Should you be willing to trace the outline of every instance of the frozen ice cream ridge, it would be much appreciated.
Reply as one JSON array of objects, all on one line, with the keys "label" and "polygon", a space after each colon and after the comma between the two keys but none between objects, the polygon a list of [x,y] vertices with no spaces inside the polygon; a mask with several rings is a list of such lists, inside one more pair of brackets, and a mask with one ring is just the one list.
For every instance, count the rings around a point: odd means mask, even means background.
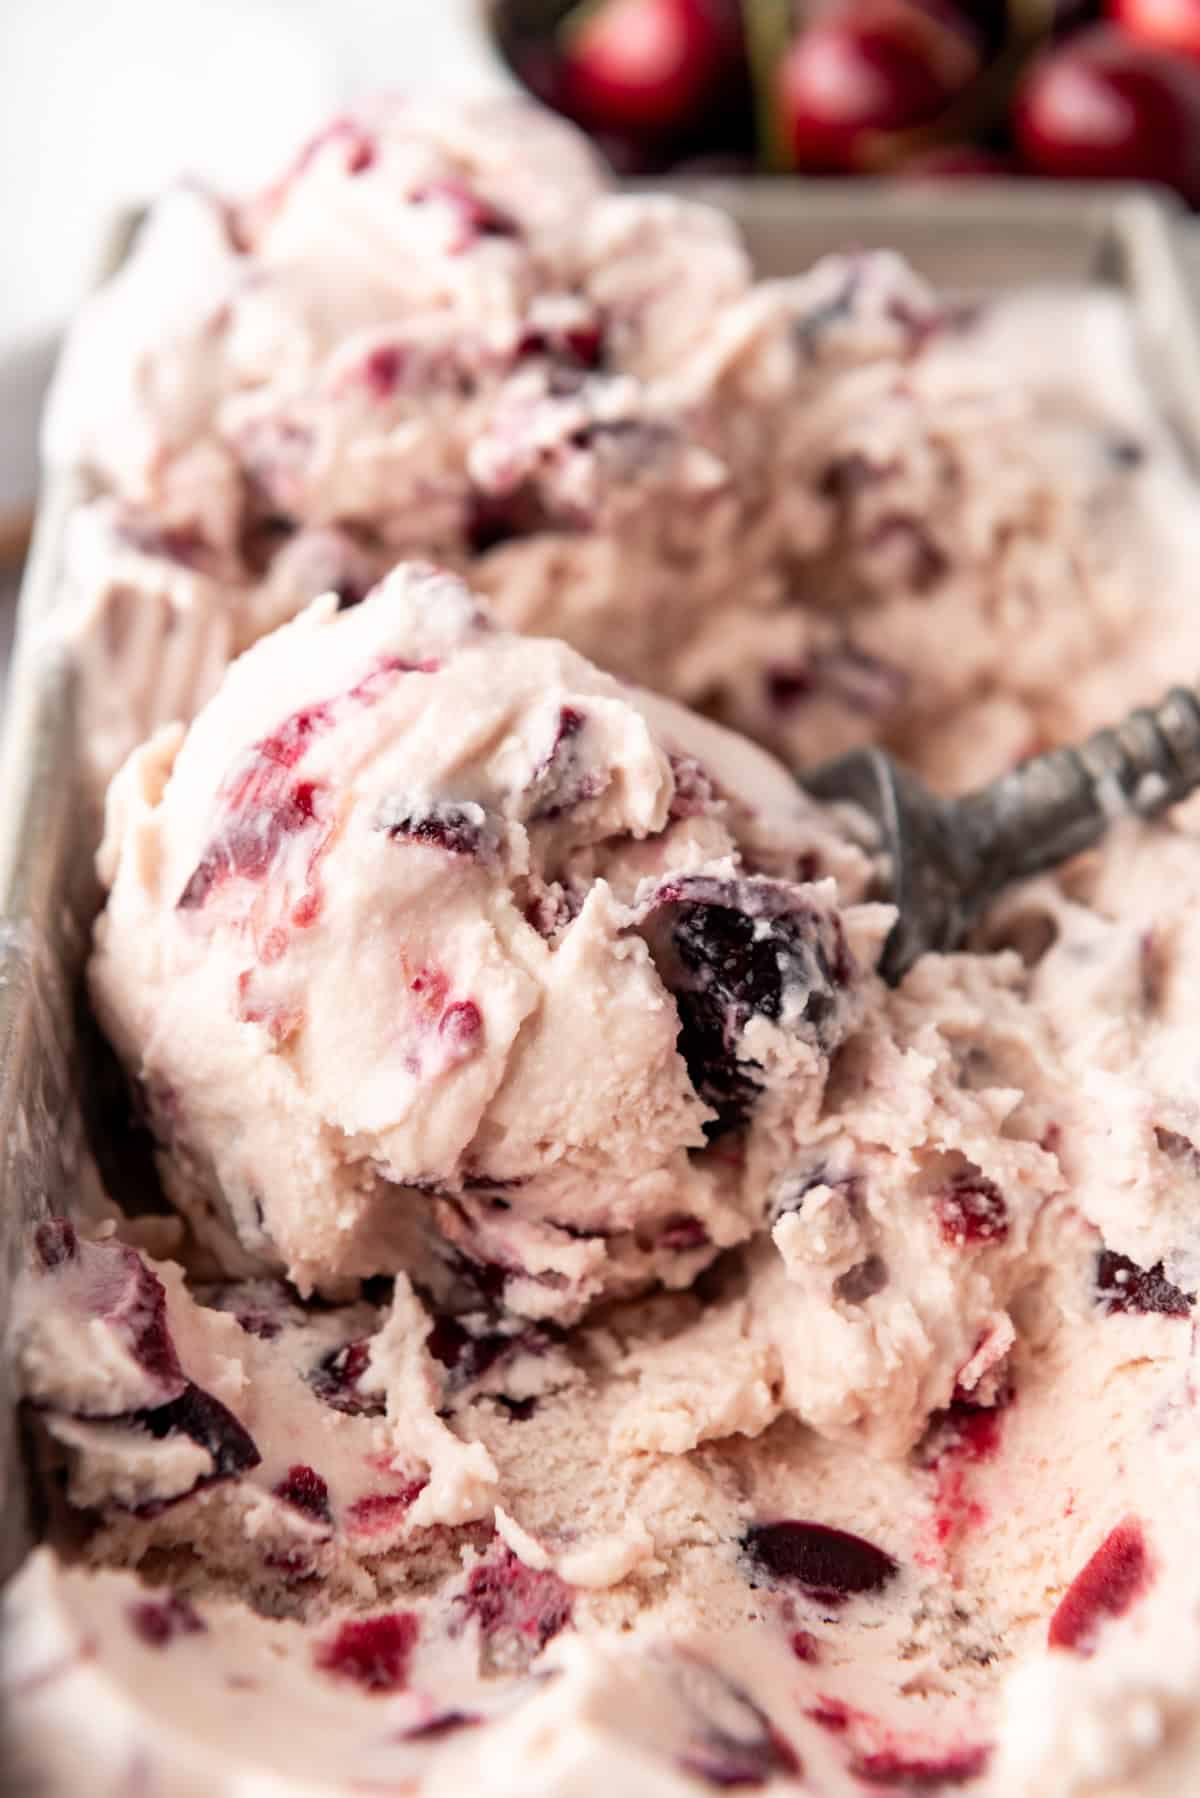
[{"label": "frozen ice cream ridge", "polygon": [[283,1271],[304,1292],[405,1269],[428,1280],[458,1253],[504,1290],[505,1305],[530,1317],[573,1318],[595,1295],[690,1283],[707,1260],[763,1225],[768,1192],[819,1115],[831,1057],[859,1015],[881,909],[846,904],[870,867],[768,757],[674,707],[620,686],[561,645],[505,635],[453,577],[404,566],[349,613],[331,596],[238,661],[187,734],[168,728],[133,757],[113,788],[100,864],[111,894],[98,930],[91,980],[99,1015],[144,1093],[170,1196],[231,1269]]}]

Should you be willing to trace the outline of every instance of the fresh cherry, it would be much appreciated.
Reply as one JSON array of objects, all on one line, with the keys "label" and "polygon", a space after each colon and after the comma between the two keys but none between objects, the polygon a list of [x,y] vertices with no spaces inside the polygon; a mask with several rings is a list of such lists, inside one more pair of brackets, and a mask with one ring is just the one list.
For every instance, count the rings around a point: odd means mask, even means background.
[{"label": "fresh cherry", "polygon": [[799,169],[820,172],[851,172],[870,167],[877,134],[902,131],[928,124],[972,81],[980,67],[978,44],[957,15],[907,0],[845,0],[801,31],[781,61],[777,78],[778,129],[793,162]]},{"label": "fresh cherry", "polygon": [[1148,43],[1154,43],[1183,54],[1200,58],[1200,0],[1108,0],[1108,13],[1132,35]]},{"label": "fresh cherry", "polygon": [[1017,93],[1013,117],[1017,143],[1030,166],[1052,177],[1150,181],[1176,189],[1190,204],[1200,205],[1200,66],[1152,43],[1143,42],[1110,25],[1098,25],[1038,57]]},{"label": "fresh cherry", "polygon": [[560,29],[562,56],[554,84],[556,104],[588,127],[606,133],[673,136],[702,118],[724,88],[742,58],[736,7],[723,0],[604,0],[575,9]]}]

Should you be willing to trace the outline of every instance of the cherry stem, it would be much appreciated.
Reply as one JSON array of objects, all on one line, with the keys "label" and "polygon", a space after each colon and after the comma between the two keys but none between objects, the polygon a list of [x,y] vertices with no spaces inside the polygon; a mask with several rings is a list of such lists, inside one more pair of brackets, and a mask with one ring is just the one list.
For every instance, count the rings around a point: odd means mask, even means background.
[{"label": "cherry stem", "polygon": [[775,172],[788,172],[795,166],[785,133],[781,130],[777,94],[778,71],[794,30],[795,22],[792,0],[741,0],[742,28],[753,93],[758,162],[762,168]]},{"label": "cherry stem", "polygon": [[[594,16],[602,11],[609,0],[576,0],[559,17],[553,29],[553,36],[560,46],[568,46],[572,37]],[[550,8],[552,13],[558,8]]]}]

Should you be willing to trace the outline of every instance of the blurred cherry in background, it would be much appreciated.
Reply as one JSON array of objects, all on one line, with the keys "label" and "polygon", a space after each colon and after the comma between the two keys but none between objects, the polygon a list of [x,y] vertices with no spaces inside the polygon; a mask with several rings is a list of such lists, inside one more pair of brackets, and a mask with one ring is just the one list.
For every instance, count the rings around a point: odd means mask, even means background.
[{"label": "blurred cherry in background", "polygon": [[560,32],[560,79],[563,104],[582,122],[604,131],[628,131],[650,135],[673,135],[701,122],[728,86],[730,69],[742,52],[738,9],[722,0],[613,0],[608,4],[588,7],[568,18]]},{"label": "blurred cherry in background", "polygon": [[621,174],[778,168],[807,174],[886,173],[932,181],[1032,174],[1064,178],[1153,181],[1173,188],[1189,203],[1200,208],[1200,0],[576,0],[498,0],[494,13],[501,47],[514,71],[539,97],[582,124]]},{"label": "blurred cherry in background", "polygon": [[1169,49],[1200,59],[1200,0],[1110,0],[1108,11],[1112,18],[1136,36]]},{"label": "blurred cherry in background", "polygon": [[924,6],[915,0],[846,0],[818,16],[794,37],[777,67],[775,100],[779,131],[793,166],[811,171],[848,172],[871,169],[877,135],[924,125],[937,118],[980,72],[980,46],[975,34],[955,9]]},{"label": "blurred cherry in background", "polygon": [[[538,97],[584,126],[595,138],[621,174],[652,171],[694,155],[750,150],[754,136],[751,87],[744,49],[742,8],[736,0],[595,0],[549,9],[554,23],[545,25],[546,9],[517,2],[507,27],[500,7],[501,39],[515,72]],[[539,15],[541,28],[529,29],[529,14]]]},{"label": "blurred cherry in background", "polygon": [[1192,205],[1200,205],[1200,65],[1155,45],[1133,39],[1114,26],[1099,25],[1046,52],[1034,64],[1015,97],[1014,121],[1018,146],[1030,165],[1043,173],[1064,178],[1143,179],[1174,187]]}]

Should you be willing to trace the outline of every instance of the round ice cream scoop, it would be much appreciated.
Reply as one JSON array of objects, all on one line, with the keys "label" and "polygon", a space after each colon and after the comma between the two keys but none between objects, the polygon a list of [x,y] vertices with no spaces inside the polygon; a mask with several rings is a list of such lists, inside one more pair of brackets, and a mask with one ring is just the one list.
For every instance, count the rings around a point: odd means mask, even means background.
[{"label": "round ice cream scoop", "polygon": [[894,984],[925,951],[955,948],[989,901],[1011,882],[1049,869],[1096,843],[1115,820],[1130,815],[1149,817],[1188,795],[1200,782],[1200,698],[1192,688],[1173,688],[1156,707],[1136,710],[1117,726],[1098,731],[1083,743],[1040,754],[976,791],[947,801],[878,748],[851,752],[802,776],[804,788],[823,802],[850,801],[866,811],[878,826],[890,866],[890,893],[899,911],[880,963],[881,972]]},{"label": "round ice cream scoop", "polygon": [[570,1321],[591,1301],[658,1282],[687,1286],[707,1260],[760,1225],[769,1188],[818,1114],[829,1061],[855,1019],[882,928],[878,906],[855,906],[871,865],[770,756],[668,703],[619,685],[561,644],[503,633],[454,576],[404,564],[359,605],[341,611],[332,593],[235,662],[186,734],[170,726],[131,758],[111,789],[101,867],[110,890],[90,971],[97,1012],[139,1086],[170,1194],[230,1271],[283,1270],[304,1292],[403,1269],[429,1288],[467,1264],[512,1311]]}]

